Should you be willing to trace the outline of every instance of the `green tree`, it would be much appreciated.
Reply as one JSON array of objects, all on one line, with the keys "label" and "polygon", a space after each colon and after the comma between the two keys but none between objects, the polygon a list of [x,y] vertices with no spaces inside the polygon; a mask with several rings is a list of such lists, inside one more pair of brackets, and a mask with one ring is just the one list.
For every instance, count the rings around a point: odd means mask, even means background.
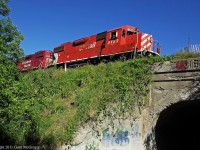
[{"label": "green tree", "polygon": [[7,2],[10,0],[0,0],[0,14],[4,16],[7,16],[8,15],[10,10],[7,5]]},{"label": "green tree", "polygon": [[8,140],[6,143],[10,143],[8,142],[9,141],[13,141],[7,138],[6,132],[6,128],[5,130],[4,125],[8,122],[7,111],[6,111],[12,100],[11,98],[12,92],[10,89],[15,81],[18,80],[19,76],[19,71],[16,65],[16,63],[17,59],[21,57],[23,53],[23,49],[20,47],[20,43],[23,39],[23,35],[19,32],[17,28],[12,22],[9,16],[10,9],[9,9],[7,3],[8,5],[9,0],[0,0],[0,141],[4,141],[8,139]]},{"label": "green tree", "polygon": [[0,101],[4,101],[2,100],[6,97],[5,96],[4,92],[7,87],[11,86],[12,83],[18,76],[16,64],[17,59],[21,57],[23,53],[23,49],[20,47],[20,43],[23,39],[23,35],[19,32],[15,25],[14,25],[9,17],[9,14],[10,10],[7,5],[7,4],[9,0],[0,0],[0,89],[2,89],[0,93]]},{"label": "green tree", "polygon": [[23,35],[19,32],[17,28],[12,22],[8,15],[10,11],[7,5],[8,1],[9,0],[0,0],[0,13],[1,17],[0,22],[0,55],[1,57],[5,57],[11,59],[11,60],[15,60],[22,56],[23,52],[23,50],[24,49],[20,48],[20,43],[22,39],[23,41]]}]

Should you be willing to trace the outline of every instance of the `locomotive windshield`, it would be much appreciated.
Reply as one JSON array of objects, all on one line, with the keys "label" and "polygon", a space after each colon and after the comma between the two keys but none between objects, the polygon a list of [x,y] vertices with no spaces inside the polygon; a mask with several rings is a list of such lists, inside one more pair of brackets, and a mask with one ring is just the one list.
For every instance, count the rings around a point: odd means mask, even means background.
[{"label": "locomotive windshield", "polygon": [[131,35],[136,33],[138,32],[133,31],[135,30],[131,28],[128,28],[127,31],[127,35]]},{"label": "locomotive windshield", "polygon": [[130,31],[127,31],[127,35],[131,35],[135,32]]}]

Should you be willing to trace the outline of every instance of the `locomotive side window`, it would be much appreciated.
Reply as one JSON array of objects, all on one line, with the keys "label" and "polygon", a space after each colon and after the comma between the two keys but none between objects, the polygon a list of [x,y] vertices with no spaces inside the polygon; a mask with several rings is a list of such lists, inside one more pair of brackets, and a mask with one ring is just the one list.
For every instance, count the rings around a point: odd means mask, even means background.
[{"label": "locomotive side window", "polygon": [[122,37],[126,38],[125,37],[126,35],[126,31],[124,29],[122,32]]},{"label": "locomotive side window", "polygon": [[115,32],[111,32],[110,37],[111,40],[113,40],[117,39],[118,33],[119,32],[113,31]]}]

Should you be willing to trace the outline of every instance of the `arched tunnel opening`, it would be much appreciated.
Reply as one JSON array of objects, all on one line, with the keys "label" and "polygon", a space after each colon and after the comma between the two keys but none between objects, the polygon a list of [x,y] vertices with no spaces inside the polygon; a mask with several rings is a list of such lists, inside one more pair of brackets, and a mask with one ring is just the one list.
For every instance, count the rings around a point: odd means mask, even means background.
[{"label": "arched tunnel opening", "polygon": [[200,150],[200,121],[199,123],[200,117],[200,100],[191,100],[189,101],[185,101],[174,104],[162,111],[158,119],[155,129],[155,139],[157,150]]}]

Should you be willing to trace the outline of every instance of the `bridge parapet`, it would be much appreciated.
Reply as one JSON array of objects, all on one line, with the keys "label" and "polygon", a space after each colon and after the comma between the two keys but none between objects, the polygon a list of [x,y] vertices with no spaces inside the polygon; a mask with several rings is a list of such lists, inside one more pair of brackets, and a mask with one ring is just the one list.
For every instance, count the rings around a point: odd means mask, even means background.
[{"label": "bridge parapet", "polygon": [[182,81],[192,81],[199,80],[200,76],[200,58],[195,58],[193,59],[189,59],[173,61],[169,61],[162,63],[157,63],[152,66],[152,71],[154,72],[153,81],[156,82],[165,82]]}]

